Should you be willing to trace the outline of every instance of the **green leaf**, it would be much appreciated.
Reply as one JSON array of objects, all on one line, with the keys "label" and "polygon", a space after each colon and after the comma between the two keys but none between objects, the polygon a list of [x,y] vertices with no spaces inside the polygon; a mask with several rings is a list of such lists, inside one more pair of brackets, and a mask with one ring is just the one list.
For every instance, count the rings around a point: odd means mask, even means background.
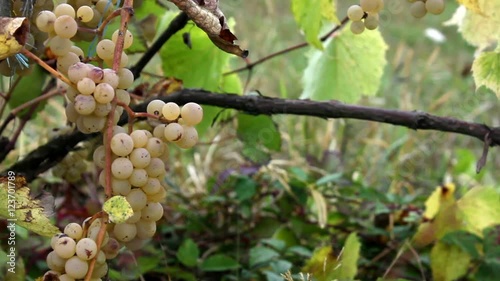
[{"label": "green leaf", "polygon": [[487,260],[482,261],[477,269],[473,279],[471,280],[492,281],[496,281],[500,280],[500,262],[497,260],[485,259]]},{"label": "green leaf", "polygon": [[13,267],[8,263],[5,277],[5,281],[22,281],[27,280],[26,277],[26,270],[25,266],[24,261],[22,258],[18,257],[15,262],[15,266]]},{"label": "green leaf", "polygon": [[286,247],[291,247],[297,245],[299,242],[297,237],[293,231],[293,230],[288,227],[289,226],[281,225],[275,232],[271,238],[276,239],[285,242]]},{"label": "green leaf", "polygon": [[496,52],[485,52],[475,59],[472,66],[472,71],[476,86],[476,89],[482,86],[485,86],[490,89],[500,98],[500,51]]},{"label": "green leaf", "polygon": [[[192,25],[188,25],[173,36],[170,39],[160,50],[160,55],[162,62],[162,66],[165,76],[178,78],[182,80],[185,87],[190,88],[200,88],[211,91],[218,91],[222,84],[232,83],[230,87],[235,87],[235,81],[226,80],[224,82],[223,71],[227,69],[229,60],[231,55],[222,51],[216,47],[203,31],[197,27]],[[215,107],[203,106],[204,112],[204,116],[203,120],[197,127],[199,135],[203,135],[210,125],[220,109]],[[192,45],[192,49],[184,44],[182,34],[186,32],[190,34]],[[163,20],[158,29],[163,30],[170,23]],[[166,17],[171,18],[167,13]]]},{"label": "green leaf", "polygon": [[286,260],[278,260],[270,263],[270,265],[274,272],[280,273],[284,273],[291,269],[293,265],[292,264],[292,263]]},{"label": "green leaf", "polygon": [[29,195],[30,191],[28,187],[22,185],[26,183],[22,181],[20,177],[15,177],[17,180],[12,181],[8,178],[2,178],[0,185],[0,217],[13,221],[7,221],[7,227],[9,231],[15,231],[16,225],[23,227],[42,236],[50,237],[60,232],[58,228],[52,224],[46,214],[50,212],[48,208],[53,207],[48,205],[44,206],[42,202],[44,200],[34,199]]},{"label": "green leaf", "polygon": [[279,253],[267,247],[259,246],[257,246],[250,249],[250,251],[249,266],[252,268],[256,266],[264,264],[279,256]]},{"label": "green leaf", "polygon": [[271,117],[263,115],[256,116],[243,113],[238,113],[238,127],[237,132],[239,139],[248,144],[253,145],[261,144],[270,150],[279,151],[281,147],[281,137],[277,125],[273,121]]},{"label": "green leaf", "polygon": [[438,281],[448,281],[455,280],[466,274],[467,272],[470,260],[470,256],[459,248],[455,246],[448,245],[441,242],[439,242],[432,248],[430,256],[432,272],[433,276],[433,280]]},{"label": "green leaf", "polygon": [[364,32],[359,35],[354,35],[347,27],[337,36],[327,41],[324,51],[314,50],[310,55],[308,65],[303,76],[304,89],[301,98],[307,98],[315,100],[328,100],[335,99],[349,103],[355,103],[364,95],[371,96],[375,95],[380,85],[383,72],[386,62],[385,53],[387,46],[378,30],[374,31]]},{"label": "green leaf", "polygon": [[319,49],[323,49],[322,43],[319,39],[319,34],[322,24],[323,19],[338,23],[335,13],[334,5],[331,0],[292,0],[292,4],[291,7],[295,20],[299,26],[304,32],[308,43]]},{"label": "green leaf", "polygon": [[283,281],[284,279],[283,277],[276,273],[271,271],[265,270],[267,271],[264,271],[265,276],[267,281]]},{"label": "green leaf", "polygon": [[286,247],[286,245],[284,241],[279,239],[271,238],[267,239],[262,239],[261,241],[262,243],[271,247],[278,251],[283,251]]},{"label": "green leaf", "polygon": [[238,269],[240,266],[240,264],[232,258],[226,255],[222,254],[217,254],[212,256],[211,256],[204,260],[200,268],[204,271],[225,271],[229,270]]},{"label": "green leaf", "polygon": [[484,239],[483,240],[483,246],[484,256],[486,260],[492,260],[493,262],[500,263],[500,260],[498,260],[498,257],[500,257],[500,243],[498,243],[498,239],[500,236],[500,225],[484,229],[483,234]]},{"label": "green leaf", "polygon": [[288,248],[286,254],[298,255],[309,258],[312,256],[312,252],[308,249],[302,246],[293,246],[289,248]]},{"label": "green leaf", "polygon": [[351,233],[346,240],[341,258],[341,262],[340,266],[334,273],[335,279],[346,280],[351,280],[355,278],[357,271],[357,264],[360,254],[361,244],[358,239],[356,233]]},{"label": "green leaf", "polygon": [[199,256],[199,249],[195,242],[192,239],[188,238],[183,241],[178,250],[176,255],[180,262],[185,265],[189,267],[193,267],[197,264],[197,260]]},{"label": "green leaf", "polygon": [[266,152],[259,148],[254,145],[249,144],[245,143],[243,147],[241,152],[244,157],[248,160],[254,163],[263,165],[268,163],[271,159],[270,155]]},{"label": "green leaf", "polygon": [[239,177],[236,182],[235,185],[236,198],[240,201],[244,201],[250,199],[255,195],[257,187],[257,183],[253,180],[247,177]]},{"label": "green leaf", "polygon": [[482,242],[481,238],[471,233],[461,230],[457,231],[449,232],[441,238],[441,242],[446,243],[444,244],[456,246],[474,258],[479,258],[479,253],[477,250],[477,246]]},{"label": "green leaf", "polygon": [[500,224],[500,193],[495,188],[489,187],[474,187],[465,194],[462,198],[457,201],[458,213],[458,218],[461,219],[461,225],[463,225],[463,229],[481,236],[484,228],[499,224]]},{"label": "green leaf", "polygon": [[337,182],[341,179],[343,174],[341,172],[337,172],[339,173],[330,174],[322,177],[316,181],[315,185],[323,185],[332,182]]},{"label": "green leaf", "polygon": [[[32,72],[28,76],[24,76],[20,78],[20,82],[16,85],[8,102],[9,107],[12,109],[21,105],[41,95],[43,90],[43,86],[44,86],[47,75],[43,69],[38,64],[34,64]],[[31,118],[35,117],[37,112],[41,111],[44,107],[47,101],[42,101],[35,110]],[[21,116],[25,115],[30,109],[26,109],[21,112]]]},{"label": "green leaf", "polygon": [[[475,46],[483,49],[493,44],[500,38],[500,30],[498,27],[500,24],[500,19],[497,14],[500,9],[500,1],[484,0],[478,0],[480,12],[482,13],[467,11],[463,18],[455,23],[459,26],[459,30],[466,41]],[[449,22],[453,23],[453,19]]]}]

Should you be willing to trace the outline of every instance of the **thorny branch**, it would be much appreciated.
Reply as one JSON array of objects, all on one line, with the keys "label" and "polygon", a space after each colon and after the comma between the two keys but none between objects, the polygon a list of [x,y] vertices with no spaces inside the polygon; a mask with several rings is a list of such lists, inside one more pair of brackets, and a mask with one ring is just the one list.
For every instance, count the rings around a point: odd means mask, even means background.
[{"label": "thorny branch", "polygon": [[[243,96],[232,94],[225,94],[193,89],[185,89],[164,97],[155,97],[167,102],[175,102],[181,105],[191,101],[201,104],[233,109],[256,115],[260,114],[269,115],[285,114],[337,119],[342,118],[363,120],[390,124],[409,128],[415,130],[431,130],[461,134],[476,138],[483,142],[488,139],[488,146],[495,146],[500,145],[500,127],[490,127],[484,124],[469,122],[454,118],[438,116],[418,111],[406,111],[346,104],[336,101],[326,101],[322,102],[307,100],[284,99],[258,96]],[[6,170],[1,173],[5,173],[9,170],[17,173],[24,174],[28,181],[32,181],[37,175],[47,170],[59,162],[78,142],[92,138],[98,135],[86,135],[76,132],[71,134],[61,136],[38,148]],[[148,101],[131,108],[136,112],[145,112]],[[128,119],[125,113],[120,120],[121,125],[126,124]]]}]

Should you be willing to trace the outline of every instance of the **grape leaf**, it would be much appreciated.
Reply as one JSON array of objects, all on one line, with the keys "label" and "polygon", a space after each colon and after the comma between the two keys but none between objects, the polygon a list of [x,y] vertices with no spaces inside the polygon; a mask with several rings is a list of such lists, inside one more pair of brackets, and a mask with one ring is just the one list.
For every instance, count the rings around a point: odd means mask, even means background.
[{"label": "grape leaf", "polygon": [[481,13],[481,9],[479,5],[479,0],[457,0],[457,2],[463,5],[468,9],[476,13]]},{"label": "grape leaf", "polygon": [[[8,219],[8,226],[14,225],[12,226],[18,225],[43,236],[49,237],[60,232],[58,228],[52,224],[48,217],[47,213],[50,213],[53,207],[43,202],[52,200],[44,200],[51,198],[35,199],[30,196],[30,190],[26,185],[26,180],[21,176],[10,176],[0,178],[0,217]],[[16,179],[12,180],[11,181],[11,177]]]},{"label": "grape leaf", "polygon": [[133,210],[130,204],[124,196],[116,195],[106,201],[103,205],[103,210],[108,214],[111,221],[115,223],[123,223],[134,214]]},{"label": "grape leaf", "polygon": [[345,241],[343,253],[341,257],[341,266],[335,272],[335,279],[342,280],[352,280],[355,278],[357,271],[357,262],[358,262],[361,245],[359,241],[356,233],[351,233]]},{"label": "grape leaf", "polygon": [[481,14],[469,11],[466,12],[459,26],[459,30],[466,41],[475,46],[483,49],[497,42],[500,38],[500,18],[498,15],[498,11],[500,11],[500,1],[496,0],[478,0],[479,6],[482,12]]},{"label": "grape leaf", "polygon": [[0,60],[3,60],[10,56],[17,54],[23,47],[27,40],[29,32],[29,21],[27,18],[23,17],[12,18],[8,17],[0,17]]},{"label": "grape leaf", "polygon": [[[214,46],[201,29],[191,26],[187,26],[178,32],[164,45],[160,51],[160,55],[165,76],[171,76],[182,80],[185,87],[190,88],[201,88],[212,91],[220,91],[220,88],[234,92],[239,93],[238,88],[241,88],[241,84],[236,75],[225,77],[221,74],[227,69],[231,55],[220,51]],[[203,135],[206,130],[212,123],[215,116],[220,112],[219,108],[207,106],[203,106],[204,112],[204,116],[203,120],[197,127],[199,135]],[[192,48],[183,43],[182,33],[189,32],[191,38]],[[159,29],[162,30],[167,26],[172,18],[171,14],[166,14],[164,18],[168,20],[162,20]]]},{"label": "grape leaf", "polygon": [[358,35],[354,35],[347,26],[339,35],[327,41],[324,51],[314,50],[310,56],[308,64],[303,76],[304,90],[301,98],[307,98],[315,100],[327,100],[336,99],[346,102],[353,103],[359,100],[362,95],[375,95],[380,85],[380,82],[386,62],[385,53],[387,47],[379,31],[368,31]]},{"label": "grape leaf", "polygon": [[292,0],[291,7],[295,20],[305,34],[307,42],[321,50],[323,49],[322,42],[318,39],[323,19],[338,23],[335,13],[334,5],[331,0]]},{"label": "grape leaf", "polygon": [[485,52],[480,54],[474,61],[472,66],[473,76],[476,84],[476,88],[483,86],[485,86],[490,89],[500,98],[500,50],[496,52]]},{"label": "grape leaf", "polygon": [[430,256],[432,272],[433,276],[433,280],[438,281],[450,281],[455,280],[467,273],[468,267],[470,260],[470,256],[459,248],[455,246],[448,245],[441,242],[439,242],[432,248]]}]

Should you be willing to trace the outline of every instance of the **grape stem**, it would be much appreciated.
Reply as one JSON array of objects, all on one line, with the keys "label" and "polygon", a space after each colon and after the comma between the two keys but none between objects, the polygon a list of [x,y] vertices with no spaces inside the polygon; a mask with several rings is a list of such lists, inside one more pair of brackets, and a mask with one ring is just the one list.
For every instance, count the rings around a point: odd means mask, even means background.
[{"label": "grape stem", "polygon": [[149,118],[158,119],[158,116],[144,112],[135,112],[126,104],[120,101],[117,101],[117,105],[121,106],[124,108],[128,115],[128,127],[129,135],[133,130],[133,125],[136,118]]},{"label": "grape stem", "polygon": [[28,50],[24,48],[21,51],[22,54],[33,60],[43,68],[49,72],[54,77],[64,82],[70,86],[76,88],[74,84],[64,75],[59,72],[50,66],[45,62],[37,56]]},{"label": "grape stem", "polygon": [[[119,70],[121,58],[124,47],[124,37],[126,33],[128,24],[133,13],[133,0],[125,0],[122,8],[115,11],[106,18],[98,29],[99,37],[102,37],[102,32],[109,21],[120,14],[121,20],[119,31],[115,46],[112,69],[117,72]],[[105,188],[106,200],[112,197],[111,176],[111,166],[112,162],[111,143],[112,133],[114,125],[114,117],[117,104],[117,97],[115,95],[111,103],[112,108],[108,116],[105,133],[107,138],[104,138],[105,156]],[[98,249],[100,249],[103,241],[106,230],[106,224],[108,220],[107,214],[104,214],[100,230],[98,234],[96,243]],[[84,280],[88,281],[90,280],[94,269],[97,255],[89,262],[89,269]]]},{"label": "grape stem", "polygon": [[[251,71],[254,67],[269,60],[273,58],[290,52],[299,49],[309,46],[309,42],[304,42],[284,49],[268,55],[252,63],[251,64],[248,60],[244,60],[247,62],[246,66],[236,69],[230,71],[223,74],[224,75],[229,75],[241,72],[245,70]],[[323,42],[330,38],[334,33],[338,31],[346,25],[349,20],[346,16],[340,23],[340,24],[336,26],[329,32],[323,36],[318,39]]]}]

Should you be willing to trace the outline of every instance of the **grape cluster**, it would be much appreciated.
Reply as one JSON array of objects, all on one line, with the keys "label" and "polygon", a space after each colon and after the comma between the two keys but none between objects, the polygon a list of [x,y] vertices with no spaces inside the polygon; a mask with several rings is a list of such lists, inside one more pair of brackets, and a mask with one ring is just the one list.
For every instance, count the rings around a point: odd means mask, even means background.
[{"label": "grape cluster", "polygon": [[200,123],[203,117],[203,111],[201,106],[191,101],[180,108],[176,103],[170,102],[166,103],[161,100],[152,100],[147,107],[147,111],[149,114],[157,116],[159,120],[165,123],[156,124],[152,134],[163,141],[174,142],[179,148],[191,148],[198,142],[198,134],[194,126]]},{"label": "grape cluster", "polygon": [[88,170],[89,164],[86,160],[87,155],[87,151],[85,149],[81,149],[68,153],[64,158],[64,159],[51,169],[54,176],[61,178],[65,180],[70,183],[76,183],[80,181],[82,177],[81,175]]},{"label": "grape cluster", "polygon": [[377,28],[379,24],[379,12],[383,9],[384,5],[383,0],[360,0],[360,5],[353,5],[348,8],[347,15],[352,22],[350,26],[352,33],[357,34],[361,34],[365,29],[373,30]]},{"label": "grape cluster", "polygon": [[[103,131],[106,123],[106,119],[112,108],[111,103],[116,95],[116,99],[126,105],[130,105],[130,95],[125,89],[132,85],[134,78],[132,72],[126,68],[120,68],[118,72],[108,68],[103,69],[89,64],[78,62],[69,67],[68,72],[68,79],[75,84],[76,88],[69,86],[66,87],[66,96],[69,101],[66,107],[66,115],[69,121],[75,123],[80,131],[87,134]],[[120,106],[116,106],[114,114],[114,122],[116,125],[124,109]]]},{"label": "grape cluster", "polygon": [[412,16],[416,18],[420,18],[424,17],[427,13],[428,12],[432,14],[437,15],[441,14],[444,10],[445,9],[445,5],[444,0],[409,0],[407,1],[411,3],[410,8],[410,12]]},{"label": "grape cluster", "polygon": [[96,257],[96,263],[93,271],[91,280],[98,281],[107,274],[108,268],[106,260],[114,258],[118,253],[120,246],[116,239],[110,237],[106,234],[99,250],[96,242],[98,233],[101,226],[101,220],[96,219],[86,231],[80,224],[74,223],[69,223],[65,228],[63,233],[56,234],[51,240],[51,246],[52,250],[47,256],[46,261],[50,270],[45,273],[44,277],[51,277],[58,276],[60,281],[72,281],[82,279],[86,276],[89,268],[89,261]]}]

